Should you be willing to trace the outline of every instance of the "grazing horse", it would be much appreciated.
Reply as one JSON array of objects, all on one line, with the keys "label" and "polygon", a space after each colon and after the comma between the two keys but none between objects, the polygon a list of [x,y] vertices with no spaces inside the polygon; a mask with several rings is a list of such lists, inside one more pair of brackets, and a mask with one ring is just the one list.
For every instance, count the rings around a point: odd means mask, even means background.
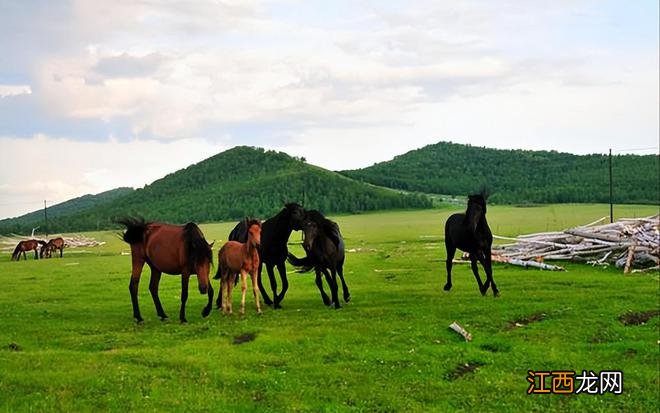
[{"label": "grazing horse", "polygon": [[[445,226],[445,244],[447,252],[446,266],[447,274],[447,282],[443,289],[448,292],[452,287],[451,272],[454,254],[457,248],[469,254],[472,271],[475,277],[482,295],[486,294],[490,286],[495,297],[499,296],[499,292],[492,276],[491,249],[493,236],[486,220],[486,201],[488,197],[487,191],[483,188],[479,194],[468,195],[468,203],[466,212],[451,215],[447,220]],[[478,272],[477,261],[483,266],[487,279],[483,285]]]},{"label": "grazing horse", "polygon": [[142,270],[145,263],[151,268],[151,276],[149,288],[158,315],[163,321],[167,319],[159,298],[158,289],[162,272],[173,275],[181,274],[181,304],[179,318],[181,323],[186,323],[185,309],[188,296],[188,289],[189,279],[192,274],[197,274],[200,294],[208,294],[208,303],[201,313],[203,317],[208,316],[212,307],[213,291],[209,279],[209,273],[212,262],[212,244],[207,243],[202,232],[196,224],[191,223],[181,226],[162,223],[146,222],[142,219],[127,218],[117,221],[127,228],[121,237],[131,246],[132,270],[129,288],[133,309],[133,316],[138,323],[143,322],[138,303],[138,286]]},{"label": "grazing horse", "polygon": [[62,237],[58,237],[50,240],[42,247],[40,254],[40,258],[50,258],[55,250],[60,250],[60,258],[62,258],[63,253],[63,249],[65,245],[64,239]]},{"label": "grazing horse", "polygon": [[219,294],[216,302],[218,308],[222,308],[225,313],[232,314],[232,291],[237,276],[240,272],[241,278],[241,291],[242,293],[240,314],[245,314],[245,301],[247,285],[247,274],[251,274],[253,293],[256,305],[257,313],[261,313],[259,290],[257,278],[260,265],[259,252],[259,248],[261,237],[261,222],[257,220],[244,220],[248,229],[247,241],[244,244],[236,241],[229,241],[225,243],[218,253],[218,269],[214,279],[220,279],[220,283]]},{"label": "grazing horse", "polygon": [[[281,308],[281,304],[288,289],[288,282],[285,264],[288,252],[287,243],[292,230],[301,230],[305,214],[304,208],[296,203],[287,203],[279,213],[262,223],[261,244],[259,251],[260,260],[265,265],[268,275],[273,296],[272,302],[265,290],[262,281],[262,266],[259,264],[258,275],[258,285],[266,305],[272,305],[276,309]],[[242,243],[247,242],[247,226],[245,221],[240,221],[229,235],[228,239]],[[277,267],[282,283],[282,292],[277,295],[277,283],[274,273],[274,267]]]},{"label": "grazing horse", "polygon": [[11,261],[19,261],[22,253],[25,260],[27,260],[26,252],[34,250],[35,255],[35,259],[38,259],[38,250],[39,246],[46,244],[42,241],[40,241],[33,239],[28,240],[24,240],[19,242],[15,248],[13,252],[11,257]]},{"label": "grazing horse", "polygon": [[[300,259],[288,253],[289,262],[295,266],[301,267],[302,272],[310,271],[313,267],[316,274],[316,282],[325,306],[334,303],[336,309],[341,307],[338,297],[337,273],[341,279],[343,290],[343,297],[346,302],[350,301],[350,294],[343,275],[343,266],[345,258],[344,242],[337,224],[326,218],[316,210],[307,211],[306,219],[303,226],[304,239],[303,246],[307,256]],[[328,297],[323,288],[321,274],[323,274],[331,290],[332,300]]]}]

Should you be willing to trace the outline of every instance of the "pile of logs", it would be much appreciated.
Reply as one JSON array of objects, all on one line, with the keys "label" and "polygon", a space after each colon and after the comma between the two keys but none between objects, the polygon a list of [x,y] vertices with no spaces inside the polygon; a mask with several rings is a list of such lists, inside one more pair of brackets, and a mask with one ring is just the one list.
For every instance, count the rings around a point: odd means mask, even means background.
[{"label": "pile of logs", "polygon": [[632,268],[641,268],[636,271],[660,270],[660,215],[643,218],[625,218],[613,223],[599,225],[606,217],[586,225],[559,232],[549,232],[525,235],[514,238],[493,236],[497,239],[517,241],[514,243],[494,246],[492,259],[510,263],[515,260],[527,263],[535,262],[541,264],[546,260],[570,260],[605,266],[613,264],[624,269],[624,273],[629,273]]}]

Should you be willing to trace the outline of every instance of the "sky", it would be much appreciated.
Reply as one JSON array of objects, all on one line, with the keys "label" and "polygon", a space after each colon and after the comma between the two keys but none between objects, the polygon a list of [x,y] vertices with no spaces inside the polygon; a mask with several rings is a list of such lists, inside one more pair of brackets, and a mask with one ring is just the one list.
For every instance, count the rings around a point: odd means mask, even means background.
[{"label": "sky", "polygon": [[659,127],[658,0],[614,1],[411,1],[211,1],[157,0],[67,1],[0,0],[0,218],[15,216],[75,197],[123,186],[139,187],[236,145],[259,146],[305,157],[309,163],[335,170],[365,167],[428,144],[445,141],[505,149],[554,150],[573,153],[658,153]]}]

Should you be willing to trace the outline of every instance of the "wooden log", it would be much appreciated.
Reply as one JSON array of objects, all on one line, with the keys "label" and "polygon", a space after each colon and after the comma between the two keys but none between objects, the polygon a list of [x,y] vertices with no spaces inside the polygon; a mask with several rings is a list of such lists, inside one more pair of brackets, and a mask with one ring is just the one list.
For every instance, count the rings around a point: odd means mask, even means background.
[{"label": "wooden log", "polygon": [[628,274],[630,272],[630,268],[633,261],[635,246],[631,245],[628,250],[628,255],[624,269],[624,274]]}]

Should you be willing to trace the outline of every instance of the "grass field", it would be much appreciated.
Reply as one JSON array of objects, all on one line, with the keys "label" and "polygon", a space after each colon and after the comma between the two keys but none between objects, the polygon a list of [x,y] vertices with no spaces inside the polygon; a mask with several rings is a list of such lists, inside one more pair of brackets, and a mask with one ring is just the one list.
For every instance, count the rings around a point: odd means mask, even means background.
[{"label": "grass field", "polygon": [[[617,318],[629,312],[659,310],[659,274],[621,275],[621,271],[566,263],[567,272],[554,273],[496,265],[493,272],[502,297],[481,296],[467,265],[455,265],[454,288],[449,294],[442,291],[445,278],[441,227],[452,210],[404,211],[336,217],[346,238],[347,249],[346,277],[354,299],[338,311],[324,307],[311,275],[290,274],[291,287],[280,311],[268,308],[258,317],[249,293],[246,316],[222,316],[216,309],[207,320],[199,317],[206,298],[196,293],[196,280],[191,280],[187,326],[177,323],[180,287],[179,277],[163,277],[160,297],[171,321],[159,322],[148,291],[148,270],[144,274],[140,288],[140,302],[145,324],[136,326],[132,318],[128,284],[131,257],[119,254],[129,249],[111,232],[89,234],[108,243],[101,247],[65,251],[65,258],[11,263],[6,252],[0,254],[0,411],[330,411],[656,411],[659,403],[659,317],[641,325],[625,326]],[[495,234],[507,235],[559,229],[586,223],[608,214],[607,205],[556,205],[530,208],[489,207],[488,219]],[[527,395],[527,370],[624,371],[623,395]],[[203,224],[207,240],[224,240],[233,223]],[[616,206],[617,216],[645,216],[657,213],[657,207]],[[455,319],[475,336],[469,344],[447,328]],[[235,337],[254,333],[254,340],[233,345]],[[515,328],[513,321],[538,320]],[[301,235],[294,232],[290,241],[296,243]]]}]

